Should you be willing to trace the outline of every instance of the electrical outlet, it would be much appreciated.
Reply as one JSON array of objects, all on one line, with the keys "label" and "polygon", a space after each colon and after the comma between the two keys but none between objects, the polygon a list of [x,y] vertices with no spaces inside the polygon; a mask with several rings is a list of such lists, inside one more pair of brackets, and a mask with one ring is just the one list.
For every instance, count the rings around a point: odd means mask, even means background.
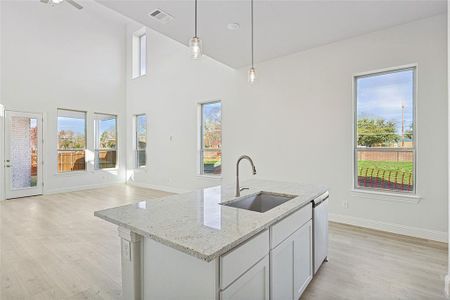
[{"label": "electrical outlet", "polygon": [[349,205],[347,200],[344,200],[342,204],[344,208],[348,209]]}]

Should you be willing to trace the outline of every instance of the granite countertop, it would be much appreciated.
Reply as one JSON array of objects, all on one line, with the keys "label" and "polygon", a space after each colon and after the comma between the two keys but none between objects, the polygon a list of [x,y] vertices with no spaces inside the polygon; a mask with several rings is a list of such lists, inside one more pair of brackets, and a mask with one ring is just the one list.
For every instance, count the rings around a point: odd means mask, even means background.
[{"label": "granite countertop", "polygon": [[249,180],[241,183],[241,187],[249,187],[249,190],[241,191],[241,197],[262,191],[293,195],[298,196],[264,213],[230,207],[218,204],[235,199],[234,195],[235,189],[234,185],[225,185],[202,189],[187,193],[143,201],[136,203],[94,212],[95,216],[130,230],[138,234],[206,261],[211,261],[280,220],[313,200],[327,191],[324,186],[262,180]]}]

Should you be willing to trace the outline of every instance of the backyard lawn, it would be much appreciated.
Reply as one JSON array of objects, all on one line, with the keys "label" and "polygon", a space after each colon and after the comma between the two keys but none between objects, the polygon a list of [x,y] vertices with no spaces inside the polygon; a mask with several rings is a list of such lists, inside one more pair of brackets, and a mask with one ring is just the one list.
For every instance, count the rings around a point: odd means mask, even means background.
[{"label": "backyard lawn", "polygon": [[358,163],[358,169],[364,168],[363,169],[369,168],[373,169],[377,169],[386,170],[405,172],[412,172],[413,170],[413,166],[412,162],[405,162],[383,161],[377,161],[359,160]]}]

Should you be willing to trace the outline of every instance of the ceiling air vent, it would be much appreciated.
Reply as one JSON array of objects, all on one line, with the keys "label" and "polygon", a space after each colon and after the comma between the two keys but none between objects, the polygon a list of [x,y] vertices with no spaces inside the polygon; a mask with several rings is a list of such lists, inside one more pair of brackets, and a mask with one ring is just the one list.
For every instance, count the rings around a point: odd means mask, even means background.
[{"label": "ceiling air vent", "polygon": [[160,22],[160,23],[165,24],[173,20],[173,17],[167,13],[166,13],[160,9],[157,9],[149,13],[149,16],[155,19]]}]

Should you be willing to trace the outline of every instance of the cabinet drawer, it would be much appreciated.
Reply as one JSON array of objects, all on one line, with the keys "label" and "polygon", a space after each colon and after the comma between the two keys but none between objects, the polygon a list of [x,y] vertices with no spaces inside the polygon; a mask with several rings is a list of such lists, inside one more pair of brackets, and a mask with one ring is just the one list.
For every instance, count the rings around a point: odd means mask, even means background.
[{"label": "cabinet drawer", "polygon": [[268,230],[266,230],[224,255],[220,257],[220,288],[225,289],[230,284],[254,265],[265,256],[269,253],[269,234]]},{"label": "cabinet drawer", "polygon": [[287,238],[305,223],[312,219],[312,203],[310,203],[299,210],[293,213],[280,221],[274,225],[270,227],[271,235],[271,243],[270,248],[272,249],[274,248]]}]

